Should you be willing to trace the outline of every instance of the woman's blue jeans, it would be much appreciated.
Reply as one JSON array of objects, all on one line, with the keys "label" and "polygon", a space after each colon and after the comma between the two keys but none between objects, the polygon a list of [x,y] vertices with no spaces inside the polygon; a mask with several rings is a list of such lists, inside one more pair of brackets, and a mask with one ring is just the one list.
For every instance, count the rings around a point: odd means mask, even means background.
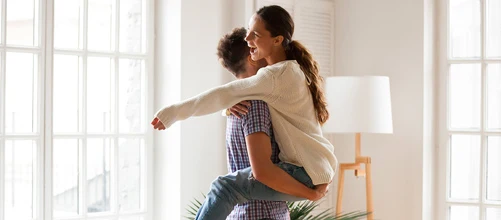
[{"label": "woman's blue jeans", "polygon": [[[224,220],[231,212],[235,205],[251,200],[285,201],[296,201],[305,200],[305,199],[282,193],[272,189],[255,179],[252,175],[251,168],[249,167],[224,176],[220,176],[212,182],[210,191],[207,196],[202,206],[198,212],[195,220]],[[290,164],[281,162],[277,164],[283,170],[300,182],[313,189],[314,186],[311,179],[303,168]]]}]

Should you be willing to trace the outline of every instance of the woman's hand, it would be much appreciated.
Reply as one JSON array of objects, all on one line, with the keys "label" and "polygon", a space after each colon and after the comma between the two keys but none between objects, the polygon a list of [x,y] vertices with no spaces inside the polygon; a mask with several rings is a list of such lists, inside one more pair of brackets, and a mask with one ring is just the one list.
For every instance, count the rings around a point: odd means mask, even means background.
[{"label": "woman's hand", "polygon": [[237,118],[241,118],[241,115],[245,115],[248,113],[248,109],[251,105],[252,104],[248,101],[243,101],[235,105],[229,109],[228,109],[230,113],[237,117]]},{"label": "woman's hand", "polygon": [[160,130],[164,130],[166,129],[162,122],[156,117],[152,120],[151,124],[153,125],[154,129]]}]

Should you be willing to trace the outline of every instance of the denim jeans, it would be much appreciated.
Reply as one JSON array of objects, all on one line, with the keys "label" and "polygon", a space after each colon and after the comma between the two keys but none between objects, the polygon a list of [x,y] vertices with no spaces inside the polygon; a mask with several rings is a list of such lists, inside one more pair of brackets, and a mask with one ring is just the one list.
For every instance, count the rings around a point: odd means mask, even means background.
[{"label": "denim jeans", "polygon": [[[305,200],[305,199],[282,193],[272,189],[255,179],[252,175],[251,168],[249,167],[224,176],[221,176],[212,182],[210,191],[207,196],[195,219],[198,220],[224,220],[231,212],[235,205],[251,200],[284,201],[296,201]],[[300,182],[313,189],[314,186],[311,179],[303,168],[290,164],[281,162],[277,164],[283,170]]]}]

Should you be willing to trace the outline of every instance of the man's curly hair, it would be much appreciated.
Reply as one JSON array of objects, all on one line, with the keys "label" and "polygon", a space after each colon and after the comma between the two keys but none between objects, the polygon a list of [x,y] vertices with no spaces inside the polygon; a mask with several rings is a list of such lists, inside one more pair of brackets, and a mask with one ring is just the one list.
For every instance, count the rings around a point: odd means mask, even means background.
[{"label": "man's curly hair", "polygon": [[223,36],[220,40],[217,49],[217,55],[221,64],[236,76],[246,71],[246,60],[249,54],[250,49],[247,45],[247,42],[245,41],[246,33],[246,29],[242,27],[240,28],[235,28],[229,33]]}]

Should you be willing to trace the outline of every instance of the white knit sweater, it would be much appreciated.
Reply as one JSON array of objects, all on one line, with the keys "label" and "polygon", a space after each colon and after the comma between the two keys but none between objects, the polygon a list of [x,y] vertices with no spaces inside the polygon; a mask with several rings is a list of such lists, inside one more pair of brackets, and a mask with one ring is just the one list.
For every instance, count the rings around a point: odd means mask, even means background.
[{"label": "white knit sweater", "polygon": [[232,106],[243,100],[263,100],[268,104],[272,120],[275,137],[280,149],[279,157],[281,161],[304,167],[315,185],[329,183],[334,176],[337,165],[337,160],[334,154],[334,149],[331,143],[323,137],[321,127],[317,120],[312,98],[304,75],[297,62],[288,60],[277,63],[260,69],[255,76],[243,79],[236,80],[227,84],[212,89],[182,102],[161,109],[156,115],[166,128],[170,126],[175,122],[193,116],[199,116],[213,113]]}]

